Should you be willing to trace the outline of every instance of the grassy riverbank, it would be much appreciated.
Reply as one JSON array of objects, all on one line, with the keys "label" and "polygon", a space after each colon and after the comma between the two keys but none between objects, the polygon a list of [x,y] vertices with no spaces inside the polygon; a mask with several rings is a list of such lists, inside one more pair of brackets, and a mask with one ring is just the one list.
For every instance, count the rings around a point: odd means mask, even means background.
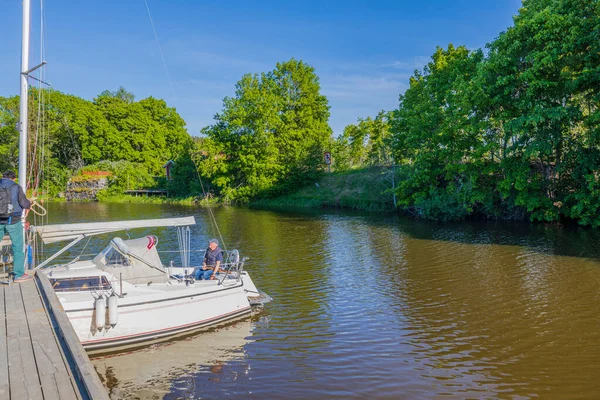
[{"label": "grassy riverbank", "polygon": [[152,204],[185,204],[190,205],[195,203],[195,197],[181,198],[169,198],[162,196],[136,196],[128,195],[122,194],[124,195],[114,195],[102,197],[99,201],[105,203],[129,203]]},{"label": "grassy riverbank", "polygon": [[[389,192],[391,188],[391,170],[387,168],[370,168],[343,172],[326,173],[319,180],[292,193],[270,199],[258,199],[251,202],[249,207],[288,208],[321,208],[325,207],[338,208],[344,208],[374,211],[395,211],[392,196]],[[102,193],[97,196],[97,201],[104,203],[179,204],[188,205],[199,204],[202,197],[193,196],[182,198],[169,198],[162,196],[135,196],[124,194],[111,194]],[[219,203],[219,198],[214,198],[209,202],[214,205]],[[206,200],[202,200],[201,204],[206,205]],[[54,199],[55,202],[61,199]]]},{"label": "grassy riverbank", "polygon": [[275,198],[255,200],[250,203],[250,207],[290,207],[313,208],[327,207],[344,208],[379,211],[394,211],[392,195],[384,192],[391,190],[391,170],[386,168],[371,168],[344,172],[327,173],[313,184],[304,187],[295,192]]},{"label": "grassy riverbank", "polygon": [[123,203],[158,204],[172,204],[193,205],[202,203],[206,205],[206,200],[202,200],[201,197],[193,196],[183,198],[168,198],[164,196],[148,196],[142,195],[136,196],[125,194],[118,194],[114,195],[104,195],[98,197],[98,201],[104,203]]}]

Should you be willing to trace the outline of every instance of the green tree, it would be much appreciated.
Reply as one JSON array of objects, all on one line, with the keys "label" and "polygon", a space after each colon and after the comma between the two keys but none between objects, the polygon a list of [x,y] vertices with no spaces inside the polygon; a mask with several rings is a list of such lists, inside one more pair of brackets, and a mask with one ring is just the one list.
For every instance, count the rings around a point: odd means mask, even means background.
[{"label": "green tree", "polygon": [[134,97],[119,92],[113,93],[105,91],[93,101],[95,105],[109,123],[111,130],[106,137],[108,145],[106,149],[112,152],[104,159],[113,160],[126,160],[132,162],[144,164],[152,174],[161,174],[163,164],[170,159],[174,159],[181,155],[187,148],[191,139],[185,129],[185,123],[174,108],[169,108],[163,100],[155,99],[151,97],[137,102],[129,101]]},{"label": "green tree", "polygon": [[[367,120],[359,119],[359,123],[355,125],[351,124],[346,126],[342,134],[337,140],[338,142],[338,146],[345,146],[344,152],[340,151],[340,156],[346,154],[345,164],[350,168],[360,168],[366,165],[367,155],[369,151],[369,133],[365,126],[367,124],[372,120],[368,117]],[[342,157],[338,157],[339,160]]]},{"label": "green tree", "polygon": [[0,97],[0,171],[15,170],[18,163],[18,147],[19,133],[17,128],[19,119],[19,96],[11,97]]},{"label": "green tree", "polygon": [[475,168],[476,155],[473,150],[480,146],[479,132],[472,129],[471,118],[474,109],[465,102],[466,93],[484,55],[480,51],[470,52],[463,46],[457,48],[450,44],[447,49],[438,48],[423,72],[415,71],[415,75],[411,77],[409,89],[400,97],[400,107],[395,112],[391,130],[393,136],[390,140],[393,146],[394,158],[403,164],[409,173],[398,187],[398,200],[401,205],[414,209],[416,213],[427,218],[442,219],[458,219],[470,214],[479,199],[476,190],[478,172]]},{"label": "green tree", "polygon": [[[163,173],[162,166],[169,160],[185,156],[191,145],[191,139],[185,128],[185,123],[174,108],[168,107],[165,101],[151,97],[135,103],[133,95],[122,88],[114,92],[105,91],[92,102],[53,90],[40,91],[35,88],[30,88],[29,140],[30,188],[41,187],[53,194],[64,190],[68,177],[85,166],[96,165],[102,161],[111,162],[125,161],[138,166],[150,174],[158,175]],[[17,159],[18,133],[17,129],[19,96],[8,98],[0,98],[0,148],[1,162],[5,169],[16,167]],[[149,184],[147,180],[141,179],[138,184]],[[123,186],[115,180],[115,188]]]},{"label": "green tree", "polygon": [[129,104],[133,103],[135,99],[135,95],[133,93],[129,92],[123,87],[119,87],[116,91],[105,90],[98,96],[101,97],[115,98]]},{"label": "green tree", "polygon": [[201,132],[211,140],[208,152],[217,150],[224,155],[225,161],[216,168],[214,158],[210,159],[211,168],[201,168],[205,173],[212,169],[211,179],[225,198],[245,200],[258,194],[276,194],[298,186],[312,179],[321,168],[323,151],[331,144],[331,129],[328,124],[329,108],[327,100],[320,92],[319,81],[312,66],[293,59],[284,63],[278,63],[275,69],[267,73],[244,76],[236,85],[236,96],[224,98],[222,112],[215,116],[216,123]]},{"label": "green tree", "polygon": [[346,126],[342,134],[336,140],[335,146],[336,150],[336,169],[343,170],[349,168],[361,168],[367,166],[388,166],[393,164],[392,158],[391,143],[390,118],[392,114],[388,112],[382,111],[374,118],[369,117],[365,119],[359,118],[358,123]]},{"label": "green tree", "polygon": [[557,1],[529,0],[524,2],[511,27],[489,46],[489,56],[481,72],[482,110],[487,113],[490,122],[488,139],[492,153],[500,161],[498,190],[504,200],[526,209],[532,219],[550,221],[557,220],[563,216],[580,219],[585,224],[600,225],[596,171],[600,168],[598,146],[600,45],[597,38],[600,33],[600,3],[581,0],[563,0]]}]

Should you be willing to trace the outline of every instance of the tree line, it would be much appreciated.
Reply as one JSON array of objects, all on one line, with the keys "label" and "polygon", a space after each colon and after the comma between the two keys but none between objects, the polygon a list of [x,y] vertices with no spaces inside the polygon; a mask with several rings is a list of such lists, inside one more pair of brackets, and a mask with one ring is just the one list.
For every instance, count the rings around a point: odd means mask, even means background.
[{"label": "tree line", "polygon": [[[184,157],[194,145],[185,128],[185,123],[174,108],[168,107],[165,101],[151,97],[138,101],[134,101],[134,95],[121,88],[116,91],[105,91],[90,101],[54,90],[40,90],[32,87],[29,99],[29,142],[28,157],[31,165],[28,186],[53,195],[65,190],[67,181],[74,175],[82,171],[101,170],[112,172],[111,187],[124,189],[127,179],[133,188],[155,184],[153,176],[163,175],[162,166],[169,160]],[[0,97],[0,170],[17,169],[18,159],[18,144],[19,96]]]},{"label": "tree line", "polygon": [[525,0],[514,20],[514,24],[483,50],[470,51],[465,46],[438,48],[427,65],[410,78],[410,86],[400,97],[399,108],[348,127],[337,141],[344,163],[356,166],[373,165],[381,152],[380,143],[393,157],[386,162],[398,166],[399,182],[396,193],[399,206],[417,215],[431,219],[450,220],[476,216],[492,218],[552,221],[571,219],[585,225],[600,226],[600,18],[600,2],[588,0]]},{"label": "tree line", "polygon": [[[330,108],[313,67],[298,59],[280,63],[270,72],[244,75],[236,85],[234,96],[224,98],[222,110],[215,115],[213,124],[202,129],[200,137],[190,137],[180,116],[162,100],[150,98],[135,102],[132,95],[124,90],[103,93],[90,102],[54,91],[48,93],[46,123],[50,137],[46,143],[47,179],[58,181],[82,167],[102,162],[126,162],[141,166],[151,174],[157,174],[168,158],[177,161],[173,181],[169,183],[173,193],[182,196],[210,194],[224,201],[240,201],[277,196],[314,181],[324,170],[323,151],[332,151],[334,171],[380,166],[393,175],[393,190],[398,207],[422,218],[453,220],[471,217],[549,221],[572,219],[586,225],[600,226],[600,2],[589,0],[525,0],[514,20],[514,24],[483,49],[470,50],[463,46],[438,47],[426,67],[415,71],[395,110],[386,110],[346,127],[341,135],[334,137],[328,122]],[[0,164],[4,168],[15,163],[17,97],[0,99]]]}]

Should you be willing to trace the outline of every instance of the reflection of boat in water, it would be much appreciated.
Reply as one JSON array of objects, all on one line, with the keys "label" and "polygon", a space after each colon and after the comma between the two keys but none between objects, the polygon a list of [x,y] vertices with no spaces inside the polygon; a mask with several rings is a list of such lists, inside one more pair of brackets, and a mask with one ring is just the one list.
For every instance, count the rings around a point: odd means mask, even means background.
[{"label": "reflection of boat in water", "polygon": [[111,397],[116,398],[158,399],[170,392],[175,381],[179,381],[196,373],[204,366],[209,366],[213,369],[218,369],[227,363],[244,358],[244,345],[249,342],[252,324],[248,318],[186,339],[155,345],[138,351],[93,359],[92,361],[98,373],[111,393]]}]

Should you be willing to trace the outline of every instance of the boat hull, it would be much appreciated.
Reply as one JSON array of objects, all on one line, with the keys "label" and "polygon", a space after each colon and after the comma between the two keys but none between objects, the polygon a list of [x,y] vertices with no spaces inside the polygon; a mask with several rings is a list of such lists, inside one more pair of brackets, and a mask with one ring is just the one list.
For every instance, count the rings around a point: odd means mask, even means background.
[{"label": "boat hull", "polygon": [[[84,348],[91,354],[122,351],[194,333],[201,330],[249,315],[252,311],[241,281],[229,287],[214,285],[214,288],[188,288],[167,294],[161,293],[148,296],[143,296],[136,300],[122,298],[118,307],[118,323],[113,326],[108,325],[108,311],[105,325],[100,328],[96,326],[96,310],[92,308],[93,296],[89,301],[90,307],[86,309],[77,308],[81,303],[69,305],[68,301],[62,302],[65,310]],[[214,282],[206,282],[210,285]]]}]

